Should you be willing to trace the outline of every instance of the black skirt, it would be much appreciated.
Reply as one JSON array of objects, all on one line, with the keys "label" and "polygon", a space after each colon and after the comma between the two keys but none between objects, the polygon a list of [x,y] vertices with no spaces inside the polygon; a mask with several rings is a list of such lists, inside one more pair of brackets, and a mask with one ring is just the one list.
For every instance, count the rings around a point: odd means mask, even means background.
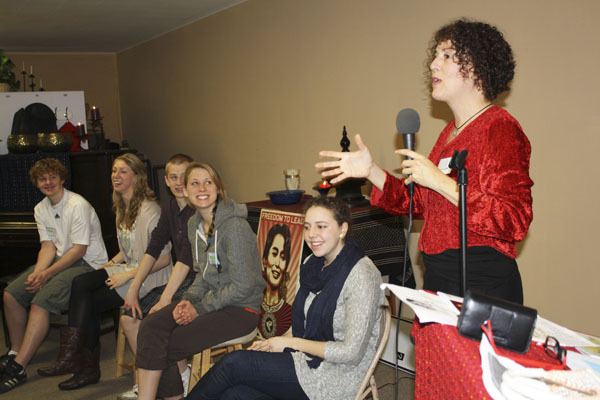
[{"label": "black skirt", "polygon": [[[472,289],[516,303],[523,304],[523,291],[521,278],[516,261],[490,247],[482,246],[480,247],[468,247],[467,252],[467,289]],[[422,253],[426,269],[424,277],[424,289],[456,295],[460,295],[461,277],[460,249],[450,249],[441,253],[432,255]]]}]

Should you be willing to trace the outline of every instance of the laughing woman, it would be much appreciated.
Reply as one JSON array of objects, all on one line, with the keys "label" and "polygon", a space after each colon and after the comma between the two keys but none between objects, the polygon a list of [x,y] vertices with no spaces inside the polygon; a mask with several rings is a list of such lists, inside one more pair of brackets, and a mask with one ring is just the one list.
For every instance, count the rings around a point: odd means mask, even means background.
[{"label": "laughing woman", "polygon": [[170,304],[143,320],[138,337],[138,349],[136,358],[139,380],[139,399],[172,398],[181,398],[183,391],[182,382],[176,363],[181,360],[219,343],[250,333],[258,324],[260,306],[265,285],[261,275],[260,261],[255,236],[246,220],[247,207],[227,198],[223,184],[218,174],[210,165],[194,162],[189,165],[185,174],[185,194],[196,213],[188,220],[188,237],[192,246],[193,268],[197,273],[194,282],[185,293],[182,301]]},{"label": "laughing woman", "polygon": [[[115,159],[112,169],[113,205],[116,216],[117,235],[119,252],[101,269],[78,276],[72,282],[68,325],[65,336],[61,335],[61,348],[57,362],[53,365],[37,370],[41,376],[54,376],[69,373],[75,373],[72,377],[58,385],[61,390],[73,390],[99,381],[100,377],[99,357],[100,353],[100,317],[103,312],[123,305],[125,296],[148,244],[150,236],[158,221],[160,214],[160,209],[147,182],[146,166],[139,158],[132,154],[123,154]],[[142,297],[154,288],[166,284],[171,270],[170,244],[163,249],[154,266],[154,272],[145,279],[141,295]]]},{"label": "laughing woman", "polygon": [[345,243],[350,221],[350,211],[341,200],[330,197],[321,197],[308,201],[306,208],[304,238],[313,253],[301,266],[300,287],[292,307],[292,335],[278,336],[256,342],[250,347],[251,351],[238,351],[225,356],[200,380],[187,398],[195,400],[269,399],[274,400],[344,400],[354,398],[374,356],[380,331],[381,306],[383,302],[383,295],[379,287],[381,275],[371,260],[354,243]]}]

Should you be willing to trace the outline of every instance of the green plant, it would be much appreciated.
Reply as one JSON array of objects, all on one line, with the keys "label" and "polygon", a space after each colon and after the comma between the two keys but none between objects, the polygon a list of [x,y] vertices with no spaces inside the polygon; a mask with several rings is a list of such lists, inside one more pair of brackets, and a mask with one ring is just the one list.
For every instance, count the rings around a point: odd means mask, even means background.
[{"label": "green plant", "polygon": [[16,75],[13,71],[14,63],[6,56],[2,50],[0,50],[0,83],[7,83],[10,87],[10,91],[18,91],[20,85],[20,81],[16,79]]}]

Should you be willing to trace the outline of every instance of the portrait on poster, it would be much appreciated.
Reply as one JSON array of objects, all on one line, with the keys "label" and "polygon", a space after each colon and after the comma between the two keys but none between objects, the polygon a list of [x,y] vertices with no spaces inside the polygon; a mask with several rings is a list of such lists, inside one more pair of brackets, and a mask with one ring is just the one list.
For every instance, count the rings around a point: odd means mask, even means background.
[{"label": "portrait on poster", "polygon": [[257,235],[258,250],[261,257],[262,270],[263,276],[267,284],[263,298],[259,328],[261,335],[266,338],[284,334],[291,325],[291,306],[298,288],[299,270],[302,257],[304,216],[301,214],[291,213],[275,210],[263,209],[261,212]]}]

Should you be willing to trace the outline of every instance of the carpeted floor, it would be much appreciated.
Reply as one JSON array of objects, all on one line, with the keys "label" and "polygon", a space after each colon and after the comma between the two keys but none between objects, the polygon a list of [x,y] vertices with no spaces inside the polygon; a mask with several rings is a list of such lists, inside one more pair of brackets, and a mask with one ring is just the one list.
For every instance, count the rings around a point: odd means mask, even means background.
[{"label": "carpeted floor", "polygon": [[[45,341],[27,369],[28,381],[24,384],[10,392],[0,395],[0,400],[30,399],[35,400],[72,400],[77,399],[116,400],[118,394],[131,388],[132,384],[132,378],[130,374],[115,379],[115,336],[113,332],[104,334],[101,339],[102,348],[101,359],[101,366],[102,376],[100,382],[75,391],[60,391],[56,385],[69,377],[44,378],[37,375],[37,368],[52,362],[57,355],[59,330],[51,327],[48,337]],[[376,380],[379,388],[380,400],[394,400],[393,383],[395,376],[394,369],[380,362],[376,371]],[[414,378],[408,374],[400,373],[398,399],[405,400],[413,400]],[[0,347],[4,349],[4,336],[0,329]],[[4,354],[7,350],[1,349],[0,353]]]}]

